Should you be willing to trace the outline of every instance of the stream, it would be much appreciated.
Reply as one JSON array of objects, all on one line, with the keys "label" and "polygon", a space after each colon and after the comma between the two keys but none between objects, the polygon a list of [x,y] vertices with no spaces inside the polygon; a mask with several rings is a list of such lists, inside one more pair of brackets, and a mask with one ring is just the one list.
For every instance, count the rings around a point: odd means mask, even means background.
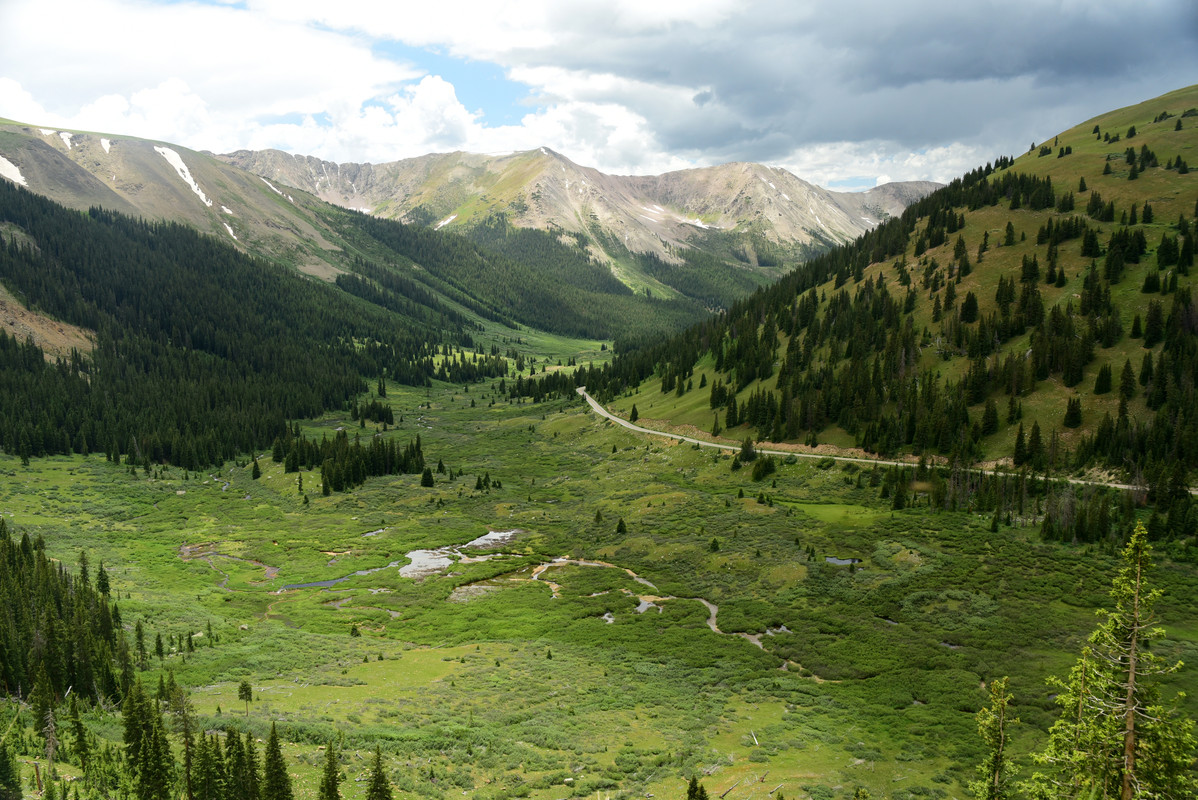
[{"label": "stream", "polygon": [[[643,595],[633,595],[639,601],[635,613],[642,614],[652,608],[662,613],[661,603],[672,600],[688,600],[700,602],[708,611],[707,625],[712,632],[721,635],[728,635],[740,637],[764,650],[762,635],[773,636],[783,633],[793,633],[784,625],[774,628],[767,628],[764,633],[751,634],[744,632],[727,633],[721,630],[717,623],[719,607],[705,598]],[[554,567],[570,565],[618,569],[626,573],[631,579],[656,591],[657,587],[651,582],[643,578],[630,569],[606,562],[563,557],[535,566],[530,580],[544,582],[551,590],[551,599],[559,599],[562,586],[554,582],[541,579],[547,570]],[[608,624],[614,624],[616,618],[610,611],[600,617]]]}]

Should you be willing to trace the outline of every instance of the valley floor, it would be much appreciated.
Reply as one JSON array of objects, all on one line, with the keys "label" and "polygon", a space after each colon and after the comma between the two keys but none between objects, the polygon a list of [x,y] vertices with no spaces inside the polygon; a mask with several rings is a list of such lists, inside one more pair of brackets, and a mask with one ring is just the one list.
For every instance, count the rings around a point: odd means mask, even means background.
[{"label": "valley floor", "polygon": [[[372,479],[356,490],[321,496],[319,472],[288,473],[263,452],[257,481],[248,462],[197,475],[172,468],[133,473],[98,456],[36,460],[0,459],[0,513],[17,532],[44,536],[49,554],[72,565],[81,551],[107,568],[126,626],[142,619],[148,637],[195,645],[148,658],[141,680],[152,686],[167,669],[187,688],[205,729],[239,727],[263,737],[276,720],[303,797],[315,797],[323,741],[339,738],[348,759],[343,796],[362,797],[372,748],[381,743],[396,790],[428,797],[682,796],[691,774],[728,800],[848,797],[857,786],[891,798],[960,797],[980,755],[973,713],[985,702],[984,683],[1009,674],[1021,720],[1013,749],[1022,759],[1056,715],[1044,677],[1066,672],[1105,597],[1115,556],[1103,550],[1041,543],[1035,526],[990,528],[989,515],[889,509],[870,464],[801,460],[757,482],[726,453],[629,431],[579,401],[511,404],[486,386],[435,385],[430,390],[394,388],[387,394],[398,424],[389,433],[337,416],[307,424],[305,434],[421,437],[427,463],[446,467],[427,488],[417,475]],[[1193,662],[1198,652],[1198,570],[1167,562],[1159,579],[1166,592],[1164,654]],[[119,727],[96,715],[89,722],[100,736],[119,739]],[[243,679],[255,689],[252,704],[237,700]]]}]

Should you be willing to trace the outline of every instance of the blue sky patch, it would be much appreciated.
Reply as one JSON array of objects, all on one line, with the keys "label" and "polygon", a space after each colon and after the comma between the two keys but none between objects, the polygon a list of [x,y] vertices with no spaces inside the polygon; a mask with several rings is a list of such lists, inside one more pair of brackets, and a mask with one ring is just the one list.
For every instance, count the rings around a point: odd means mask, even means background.
[{"label": "blue sky patch", "polygon": [[377,42],[372,51],[379,57],[416,66],[431,75],[437,75],[453,85],[458,99],[469,112],[482,112],[485,124],[489,126],[516,124],[530,111],[528,100],[530,93],[527,85],[508,79],[501,67],[491,63],[456,58],[429,50],[409,46],[396,42]]}]

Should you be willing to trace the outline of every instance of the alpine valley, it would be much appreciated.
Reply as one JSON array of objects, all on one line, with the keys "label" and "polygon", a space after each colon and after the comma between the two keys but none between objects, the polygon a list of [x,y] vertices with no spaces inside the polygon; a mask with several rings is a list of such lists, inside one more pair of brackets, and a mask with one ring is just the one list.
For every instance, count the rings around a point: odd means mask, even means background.
[{"label": "alpine valley", "polygon": [[888,184],[864,193],[830,193],[778,168],[742,163],[648,177],[610,177],[543,148],[494,157],[454,152],[383,164],[337,164],[271,150],[218,155],[123,136],[0,123],[0,713],[0,798],[538,798],[1006,798],[1195,798],[1194,662],[1198,652],[1198,512],[1191,480],[1198,461],[1198,311],[1194,297],[1198,85],[1088,119],[1015,157],[1001,155],[949,184]]}]

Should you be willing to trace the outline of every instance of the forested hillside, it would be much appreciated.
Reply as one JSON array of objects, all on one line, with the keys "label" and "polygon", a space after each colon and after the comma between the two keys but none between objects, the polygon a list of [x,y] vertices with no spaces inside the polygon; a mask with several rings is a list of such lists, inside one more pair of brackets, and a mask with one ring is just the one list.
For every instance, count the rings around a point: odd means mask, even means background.
[{"label": "forested hillside", "polygon": [[[620,377],[609,398],[652,366],[667,407],[654,414],[756,440],[855,446],[880,455],[908,453],[944,456],[960,463],[998,461],[1039,471],[1101,467],[1153,487],[1186,481],[1173,473],[1198,467],[1198,318],[1192,278],[1198,189],[1187,163],[1198,155],[1198,88],[1191,88],[1089,121],[1013,159],[1004,157],[955,181],[853,243],[810,261],[776,284],[674,340],[614,367]],[[705,404],[682,397],[702,388]]]},{"label": "forested hillside", "polygon": [[555,333],[590,338],[614,338],[634,334],[665,336],[705,316],[704,305],[685,296],[665,301],[637,295],[614,277],[607,266],[592,260],[580,243],[566,244],[547,232],[511,227],[503,216],[495,216],[468,237],[352,212],[328,212],[327,218],[354,246],[381,251],[390,268],[420,267],[408,273],[486,318],[512,325],[526,325]]},{"label": "forested hillside", "polygon": [[[398,315],[269,263],[248,257],[223,243],[178,224],[142,222],[98,209],[82,216],[4,181],[0,183],[0,222],[10,231],[0,244],[0,278],[28,307],[95,332],[95,350],[49,364],[35,345],[0,334],[0,447],[25,458],[51,453],[99,452],[145,466],[166,461],[194,470],[267,445],[286,430],[283,422],[343,406],[366,387],[362,376],[387,375],[398,382],[421,383],[436,373],[433,356],[440,348],[471,345],[470,326],[431,297],[410,291]],[[501,359],[475,362],[472,374],[506,371]]]}]

